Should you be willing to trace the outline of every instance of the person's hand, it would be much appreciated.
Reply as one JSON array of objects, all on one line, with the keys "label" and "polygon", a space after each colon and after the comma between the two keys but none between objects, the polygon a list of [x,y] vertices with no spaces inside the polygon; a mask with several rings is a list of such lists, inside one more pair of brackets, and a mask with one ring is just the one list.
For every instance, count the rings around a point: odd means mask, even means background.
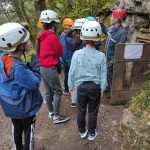
[{"label": "person's hand", "polygon": [[72,93],[76,90],[73,89],[69,89],[69,92]]}]

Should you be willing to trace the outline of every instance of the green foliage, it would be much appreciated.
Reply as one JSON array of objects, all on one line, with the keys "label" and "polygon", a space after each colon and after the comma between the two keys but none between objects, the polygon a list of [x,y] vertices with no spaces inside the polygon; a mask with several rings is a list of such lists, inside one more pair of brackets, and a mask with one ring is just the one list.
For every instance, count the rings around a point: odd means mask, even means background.
[{"label": "green foliage", "polygon": [[32,49],[29,51],[25,52],[25,59],[23,55],[21,57],[22,61],[27,62],[31,62],[31,57],[34,53],[35,55],[35,51],[36,50]]},{"label": "green foliage", "polygon": [[148,83],[145,83],[141,90],[134,96],[132,97],[131,98],[128,103],[129,107],[129,111],[130,110],[138,117],[142,117],[144,112],[147,111],[149,114],[150,112],[150,81],[146,82]]}]

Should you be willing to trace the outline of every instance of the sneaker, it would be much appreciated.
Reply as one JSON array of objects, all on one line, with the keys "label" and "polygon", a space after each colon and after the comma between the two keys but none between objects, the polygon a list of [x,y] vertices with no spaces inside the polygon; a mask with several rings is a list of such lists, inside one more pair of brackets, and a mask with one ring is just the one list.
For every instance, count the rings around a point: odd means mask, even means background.
[{"label": "sneaker", "polygon": [[44,99],[43,98],[43,103],[46,104],[46,100]]},{"label": "sneaker", "polygon": [[110,99],[111,97],[110,93],[109,95],[108,93],[107,98]]},{"label": "sneaker", "polygon": [[49,112],[49,118],[53,118],[54,114],[54,112]]},{"label": "sneaker", "polygon": [[76,103],[71,103],[71,107],[73,108],[76,107]]},{"label": "sneaker", "polygon": [[64,90],[63,93],[65,95],[71,95],[69,91]]},{"label": "sneaker", "polygon": [[93,140],[97,137],[98,133],[95,129],[95,133],[89,134],[88,136],[88,140]]},{"label": "sneaker", "polygon": [[79,134],[81,138],[85,138],[87,136],[88,130],[87,130],[83,133],[79,132]]},{"label": "sneaker", "polygon": [[53,123],[56,124],[65,122],[69,120],[71,118],[69,116],[61,115],[57,115],[59,116],[54,116],[53,119]]}]

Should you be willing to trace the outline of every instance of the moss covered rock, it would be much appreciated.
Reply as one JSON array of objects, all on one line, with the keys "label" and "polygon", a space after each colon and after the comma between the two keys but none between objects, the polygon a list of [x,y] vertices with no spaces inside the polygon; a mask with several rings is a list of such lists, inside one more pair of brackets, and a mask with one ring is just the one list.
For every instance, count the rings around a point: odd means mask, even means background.
[{"label": "moss covered rock", "polygon": [[128,104],[128,108],[124,110],[123,117],[120,127],[121,131],[122,131],[124,136],[124,140],[122,146],[122,150],[150,150],[150,82],[149,80],[137,94],[130,99]]}]

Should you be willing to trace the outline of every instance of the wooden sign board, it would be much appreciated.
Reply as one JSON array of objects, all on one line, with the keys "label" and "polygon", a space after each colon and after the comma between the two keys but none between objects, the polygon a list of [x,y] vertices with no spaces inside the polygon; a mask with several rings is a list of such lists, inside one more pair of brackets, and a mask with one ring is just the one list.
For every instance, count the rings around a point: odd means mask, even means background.
[{"label": "wooden sign board", "polygon": [[113,75],[112,88],[110,104],[116,105],[119,104],[123,104],[141,88],[142,84],[148,80],[150,76],[150,44],[137,43],[131,44],[132,43],[128,43],[124,44],[119,44],[116,46],[115,57],[115,61],[113,71]]}]

